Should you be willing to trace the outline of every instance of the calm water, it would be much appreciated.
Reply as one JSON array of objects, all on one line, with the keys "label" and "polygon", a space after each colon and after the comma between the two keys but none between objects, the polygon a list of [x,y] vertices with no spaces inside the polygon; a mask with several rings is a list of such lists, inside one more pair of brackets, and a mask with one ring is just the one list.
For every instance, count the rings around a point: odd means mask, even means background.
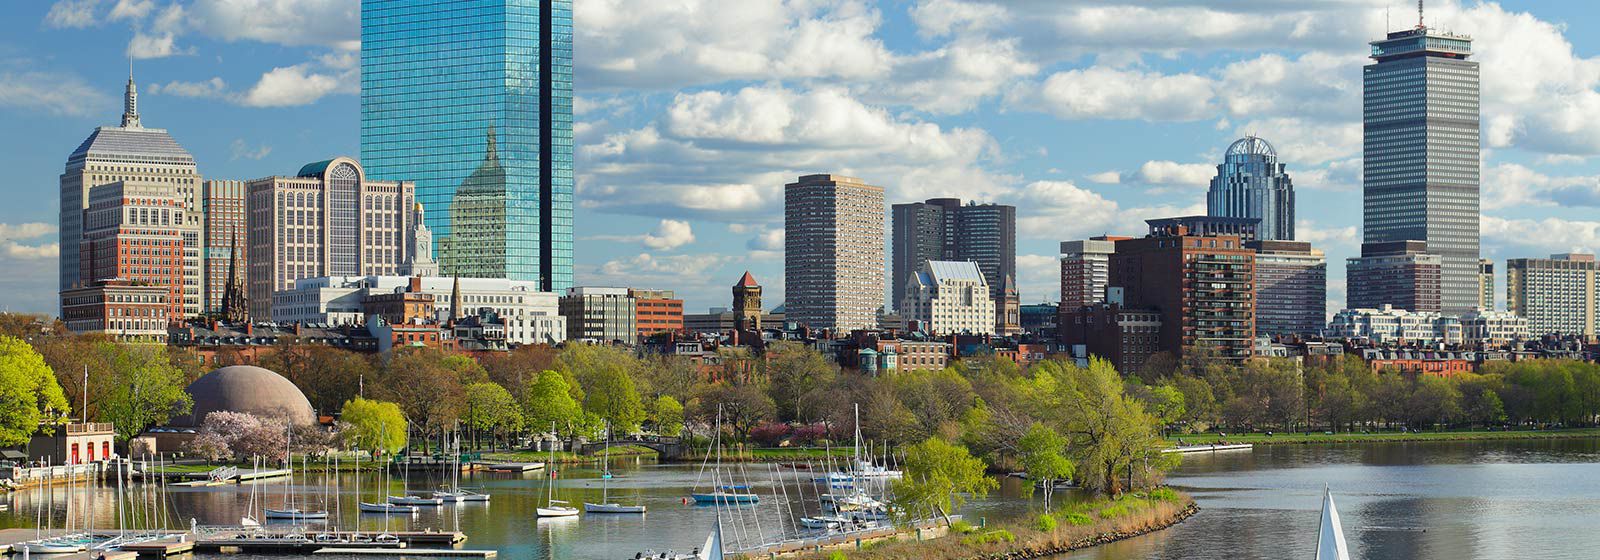
[{"label": "calm water", "polygon": [[[1171,481],[1197,497],[1203,509],[1196,517],[1170,530],[1067,557],[1076,560],[1191,559],[1231,560],[1309,558],[1313,553],[1322,485],[1334,487],[1350,544],[1359,558],[1438,560],[1520,558],[1593,558],[1600,545],[1600,441],[1392,444],[1327,447],[1287,446],[1188,458]],[[327,501],[341,528],[407,530],[458,529],[468,534],[467,548],[498,548],[504,558],[546,558],[568,560],[622,560],[646,548],[688,551],[702,542],[717,516],[715,509],[681,503],[697,479],[698,467],[624,461],[613,465],[612,501],[649,506],[648,515],[585,515],[580,519],[534,520],[531,509],[545,502],[544,474],[474,474],[462,483],[494,494],[492,503],[434,507],[415,517],[357,514],[356,499],[381,500],[383,477],[363,476],[358,497],[355,475],[340,476],[338,493]],[[737,517],[722,514],[729,539],[775,535],[792,516],[816,514],[816,486],[785,479],[768,465],[747,465],[737,482],[748,482],[764,500]],[[268,508],[282,504],[285,484],[275,481],[254,485],[168,489],[173,525],[236,523],[251,499],[251,489]],[[69,495],[59,488],[52,494],[37,490],[0,496],[12,511],[0,514],[0,528],[33,526],[40,505],[49,503],[59,524]],[[1039,502],[1022,498],[1018,480],[1006,479],[1000,492],[965,509],[970,518],[997,518],[1027,512]],[[601,485],[596,468],[568,467],[556,483],[556,497],[576,504],[600,499]],[[102,527],[115,517],[114,489],[76,489],[71,496],[80,515],[92,503]],[[298,493],[316,509],[324,503],[321,474],[297,481]],[[414,474],[410,485],[414,493],[437,486],[440,481]],[[386,493],[400,493],[405,483],[396,479]],[[786,480],[787,501],[779,492],[775,480]]]}]

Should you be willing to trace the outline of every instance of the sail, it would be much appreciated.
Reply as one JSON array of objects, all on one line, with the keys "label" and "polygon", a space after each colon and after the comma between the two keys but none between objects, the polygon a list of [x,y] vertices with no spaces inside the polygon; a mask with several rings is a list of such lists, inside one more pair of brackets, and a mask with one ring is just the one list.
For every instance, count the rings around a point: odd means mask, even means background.
[{"label": "sail", "polygon": [[721,526],[719,520],[713,532],[709,534],[705,544],[701,549],[699,553],[699,560],[723,560],[723,555],[721,533]]},{"label": "sail", "polygon": [[1331,496],[1331,491],[1326,490],[1322,508],[1320,530],[1316,560],[1349,560],[1348,551],[1338,513]]}]

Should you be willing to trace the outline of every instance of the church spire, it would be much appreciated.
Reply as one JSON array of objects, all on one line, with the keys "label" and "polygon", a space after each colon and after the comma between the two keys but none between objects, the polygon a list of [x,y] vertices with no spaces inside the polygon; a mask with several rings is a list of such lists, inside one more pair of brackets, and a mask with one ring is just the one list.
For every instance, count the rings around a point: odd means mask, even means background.
[{"label": "church spire", "polygon": [[121,128],[142,128],[138,111],[137,102],[137,90],[132,71],[132,59],[130,56],[129,65],[129,75],[127,84],[125,90],[125,110],[122,117]]},{"label": "church spire", "polygon": [[246,324],[250,322],[248,307],[248,301],[240,274],[241,270],[241,253],[238,242],[237,227],[232,231],[232,239],[230,249],[230,260],[227,281],[224,291],[222,306],[222,313],[224,318],[231,323],[237,325]]},{"label": "church spire", "polygon": [[498,162],[497,143],[496,129],[492,123],[488,128],[487,133],[486,161]]}]

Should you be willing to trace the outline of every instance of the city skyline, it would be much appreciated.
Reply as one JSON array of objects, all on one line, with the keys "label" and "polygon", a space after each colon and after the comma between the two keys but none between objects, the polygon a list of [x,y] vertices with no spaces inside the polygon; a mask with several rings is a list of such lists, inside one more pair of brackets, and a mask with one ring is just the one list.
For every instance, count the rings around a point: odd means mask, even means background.
[{"label": "city skyline", "polygon": [[[1056,299],[1058,242],[1102,234],[1139,234],[1143,219],[1200,213],[1207,181],[1228,141],[1254,133],[1277,145],[1301,195],[1299,237],[1327,251],[1331,278],[1342,279],[1344,259],[1359,254],[1360,76],[1368,42],[1385,31],[1382,3],[1284,11],[1276,7],[1201,10],[1285,29],[1236,30],[1206,41],[1167,17],[1181,12],[1125,6],[1129,19],[1172,28],[1169,36],[1126,36],[1124,60],[1096,60],[1053,49],[1112,50],[1118,43],[1088,45],[1095,35],[1051,47],[1047,31],[1019,25],[996,29],[959,18],[952,1],[769,11],[752,2],[752,14],[858,40],[832,43],[881,57],[842,57],[868,66],[806,66],[785,55],[800,43],[754,47],[771,64],[710,64],[650,51],[621,37],[651,14],[624,16],[601,2],[576,9],[577,162],[576,284],[675,288],[690,313],[725,304],[726,280],[748,269],[767,282],[766,306],[782,304],[781,185],[805,173],[838,173],[885,186],[889,204],[949,196],[1018,206],[1018,279],[1024,304]],[[138,34],[135,68],[145,123],[167,129],[196,159],[202,178],[243,180],[283,173],[307,161],[360,153],[353,41],[360,37],[348,5],[300,16],[324,22],[290,39],[272,33],[273,17],[231,21],[222,2],[183,2],[184,23],[172,23],[169,2],[150,2],[146,13],[117,12],[117,2],[96,2],[92,20],[72,19],[68,4],[28,6],[10,26],[20,40],[0,45],[16,54],[0,112],[29,133],[5,140],[3,162],[20,174],[19,188],[56,183],[63,155],[95,126],[115,125],[129,37]],[[1466,9],[1444,3],[1429,7],[1429,21],[1474,37],[1474,58],[1483,63],[1483,256],[1499,261],[1595,248],[1600,224],[1583,219],[1596,201],[1596,165],[1573,157],[1600,152],[1580,115],[1565,117],[1559,101],[1582,103],[1597,96],[1587,71],[1600,48],[1576,12],[1557,6],[1534,6],[1530,16],[1492,4]],[[46,196],[1,210],[7,261],[48,269],[56,210]],[[49,278],[10,278],[5,303],[12,310],[50,311],[55,305]],[[986,56],[997,75],[963,75],[957,56]],[[1535,76],[1514,63],[1534,52],[1556,65]],[[898,87],[870,88],[880,66]],[[1331,313],[1346,299],[1336,280],[1329,291]],[[863,135],[842,139],[833,125],[859,128]],[[57,87],[24,89],[54,75]],[[654,67],[686,69],[685,75],[662,75]],[[1157,45],[1178,53],[1169,60],[1153,53]],[[1083,10],[1032,6],[1084,17]],[[954,79],[972,89],[935,87]],[[1111,92],[1112,84],[1152,96]],[[49,94],[81,91],[73,101]],[[1411,25],[1397,16],[1388,31]]]}]

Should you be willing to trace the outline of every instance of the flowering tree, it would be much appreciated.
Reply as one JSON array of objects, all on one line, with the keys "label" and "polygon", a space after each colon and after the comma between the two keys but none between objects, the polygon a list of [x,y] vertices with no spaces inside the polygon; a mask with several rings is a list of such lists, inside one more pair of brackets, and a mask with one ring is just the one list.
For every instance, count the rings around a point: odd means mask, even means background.
[{"label": "flowering tree", "polygon": [[[190,450],[216,461],[228,457],[240,459],[256,456],[278,461],[285,460],[287,431],[283,420],[262,418],[248,413],[218,411],[207,414],[199,434],[190,445]],[[224,448],[228,452],[226,457],[219,454]]]}]

